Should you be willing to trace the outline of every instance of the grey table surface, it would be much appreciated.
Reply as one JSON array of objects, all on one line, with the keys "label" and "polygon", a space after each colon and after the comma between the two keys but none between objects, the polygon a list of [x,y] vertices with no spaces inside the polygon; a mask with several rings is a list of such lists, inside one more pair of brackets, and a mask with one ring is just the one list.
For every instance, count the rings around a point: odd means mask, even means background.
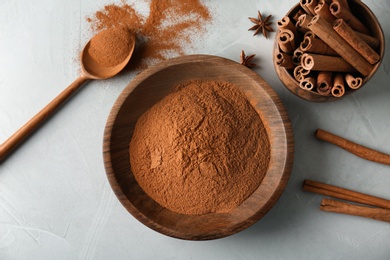
[{"label": "grey table surface", "polygon": [[[390,224],[369,219],[319,211],[321,196],[302,191],[302,181],[307,178],[332,184],[390,199],[390,167],[363,160],[335,146],[316,140],[313,135],[315,128],[323,128],[375,149],[390,153],[390,118],[389,55],[387,49],[382,65],[369,83],[360,90],[336,102],[328,103],[314,103],[303,100],[293,95],[282,85],[273,68],[272,55],[274,33],[270,33],[271,39],[253,35],[247,29],[252,25],[247,18],[257,16],[257,10],[273,15],[273,23],[281,18],[296,2],[287,0],[276,1],[248,0],[240,2],[232,0],[218,1],[205,0],[213,15],[213,22],[207,26],[208,31],[202,39],[194,39],[196,46],[187,50],[187,54],[212,54],[238,61],[241,50],[255,54],[258,66],[253,70],[267,81],[280,96],[292,122],[295,144],[295,156],[292,174],[284,193],[268,214],[250,228],[229,237],[211,241],[197,242],[179,240],[162,235],[146,227],[131,216],[118,201],[110,187],[105,174],[102,152],[103,131],[110,110],[117,97],[137,73],[129,72],[109,80],[89,82],[59,111],[0,166],[0,259],[390,259]],[[72,0],[68,1],[56,0],[25,1],[21,0],[1,0],[0,5],[0,144],[5,140],[77,77],[80,69],[77,60],[78,53],[91,35],[85,18],[113,1]],[[390,39],[390,1],[365,0],[365,4],[375,13],[382,26],[386,39]]]}]

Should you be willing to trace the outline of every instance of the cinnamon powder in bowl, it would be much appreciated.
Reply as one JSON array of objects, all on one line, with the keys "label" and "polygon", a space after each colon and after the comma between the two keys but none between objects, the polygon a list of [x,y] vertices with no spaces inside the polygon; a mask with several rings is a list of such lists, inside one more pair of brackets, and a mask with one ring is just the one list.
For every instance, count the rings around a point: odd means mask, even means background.
[{"label": "cinnamon powder in bowl", "polygon": [[162,206],[175,212],[183,214],[204,214],[216,212],[221,213],[232,211],[254,192],[261,182],[268,168],[270,153],[270,147],[268,137],[261,119],[240,90],[230,83],[214,81],[191,81],[178,86],[179,90],[169,95],[152,107],[138,119],[130,145],[130,159],[132,171],[138,183],[148,195]]},{"label": "cinnamon powder in bowl", "polygon": [[291,171],[293,156],[293,140],[291,126],[286,112],[279,98],[273,89],[253,71],[231,60],[209,55],[190,55],[171,59],[149,68],[134,78],[121,94],[115,103],[107,121],[104,138],[104,161],[108,179],[116,195],[125,208],[138,220],[153,230],[172,237],[190,240],[204,240],[220,238],[236,233],[250,226],[263,217],[274,205],[284,190]]}]

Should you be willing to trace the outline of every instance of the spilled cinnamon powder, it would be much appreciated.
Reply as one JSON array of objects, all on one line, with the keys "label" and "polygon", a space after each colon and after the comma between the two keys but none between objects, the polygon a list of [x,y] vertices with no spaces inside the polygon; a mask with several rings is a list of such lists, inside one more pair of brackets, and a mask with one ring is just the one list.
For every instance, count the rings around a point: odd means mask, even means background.
[{"label": "spilled cinnamon powder", "polygon": [[140,13],[132,4],[128,4],[124,1],[120,4],[112,4],[106,5],[103,9],[98,11],[93,16],[86,18],[94,32],[114,27],[125,26],[133,33],[137,34],[136,47],[132,60],[133,67],[144,68],[151,64],[171,57],[185,54],[184,50],[192,44],[193,38],[201,36],[205,31],[205,25],[211,20],[211,16],[207,7],[198,0],[173,0],[167,1],[155,0],[151,0],[149,6],[149,12],[147,16]]},{"label": "spilled cinnamon powder", "polygon": [[238,206],[256,190],[263,179],[268,168],[270,157],[270,144],[265,128],[259,116],[239,89],[230,83],[211,81],[191,81],[178,87],[177,91],[167,96],[140,117],[136,124],[129,149],[131,166],[134,176],[139,184],[148,195],[162,206],[175,212],[185,214],[203,214],[215,212],[229,212]]}]

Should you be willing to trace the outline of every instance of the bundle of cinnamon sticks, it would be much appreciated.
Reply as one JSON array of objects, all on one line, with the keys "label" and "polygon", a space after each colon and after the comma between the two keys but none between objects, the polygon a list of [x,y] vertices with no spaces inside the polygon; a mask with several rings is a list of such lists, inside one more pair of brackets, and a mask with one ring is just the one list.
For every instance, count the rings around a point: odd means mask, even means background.
[{"label": "bundle of cinnamon sticks", "polygon": [[278,48],[275,59],[277,65],[286,68],[299,84],[300,88],[326,96],[342,97],[346,91],[354,90],[361,87],[365,79],[373,70],[375,65],[381,58],[378,52],[380,41],[371,34],[369,29],[354,13],[347,0],[300,0],[300,8],[289,16],[284,17],[278,21],[279,31],[277,37]]}]

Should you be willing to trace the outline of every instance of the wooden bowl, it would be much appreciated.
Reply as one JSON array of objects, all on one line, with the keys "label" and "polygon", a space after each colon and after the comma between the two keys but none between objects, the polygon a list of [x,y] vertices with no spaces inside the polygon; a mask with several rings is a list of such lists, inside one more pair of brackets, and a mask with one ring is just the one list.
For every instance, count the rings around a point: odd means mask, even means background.
[{"label": "wooden bowl", "polygon": [[[293,160],[293,140],[292,129],[286,112],[279,98],[272,88],[254,72],[242,65],[228,59],[206,55],[189,55],[165,61],[140,73],[122,92],[113,107],[106,124],[103,150],[105,167],[111,187],[122,204],[134,217],[147,226],[163,234],[177,238],[191,240],[204,240],[220,238],[236,233],[248,227],[264,216],[276,202],[284,189],[289,178]],[[200,215],[189,215],[179,214],[162,207],[144,192],[135,179],[131,170],[129,156],[129,145],[136,122],[142,114],[171,92],[172,87],[191,79],[212,80],[229,82],[237,86],[244,92],[264,123],[271,144],[271,157],[268,171],[262,182],[255,192],[237,208],[228,213],[216,213]]]},{"label": "wooden bowl", "polygon": [[[361,1],[357,0],[349,0],[348,2],[351,9],[354,13],[356,17],[364,23],[372,33],[372,37],[373,36],[379,39],[380,44],[376,50],[380,57],[380,61],[375,64],[374,68],[369,75],[363,78],[363,84],[359,89],[363,87],[365,83],[367,83],[376,72],[380,66],[384,56],[385,47],[385,43],[384,34],[378,20],[371,10]],[[292,70],[288,70],[282,67],[277,65],[275,59],[275,54],[278,50],[277,40],[275,40],[274,51],[274,66],[277,74],[280,79],[286,88],[296,95],[304,99],[309,101],[320,102],[325,102],[338,100],[341,99],[336,97],[330,96],[323,96],[315,92],[311,91],[304,90],[299,87],[299,83],[295,79],[292,73]],[[292,19],[293,14],[295,14],[301,7],[298,2],[286,15]],[[358,90],[346,90],[345,95],[350,94]],[[276,38],[279,32],[279,30],[276,34]]]}]

